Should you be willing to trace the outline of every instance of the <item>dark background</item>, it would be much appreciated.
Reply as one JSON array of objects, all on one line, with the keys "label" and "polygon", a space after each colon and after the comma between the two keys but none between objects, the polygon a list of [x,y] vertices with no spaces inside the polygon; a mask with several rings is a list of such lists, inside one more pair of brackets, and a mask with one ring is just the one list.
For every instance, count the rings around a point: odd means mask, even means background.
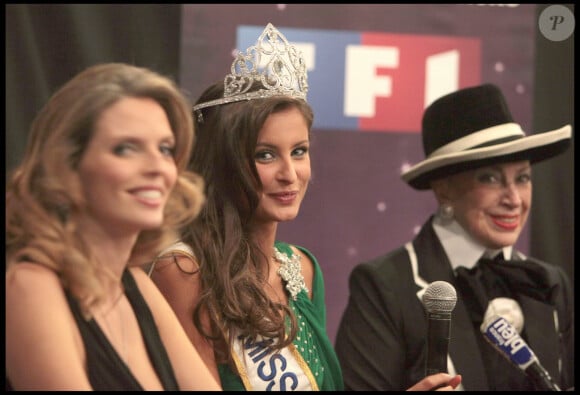
[{"label": "dark background", "polygon": [[[180,71],[181,5],[73,5],[17,5],[5,5],[6,29],[6,163],[7,174],[19,161],[23,153],[30,124],[36,114],[54,91],[78,72],[96,63],[118,61],[151,68],[179,82]],[[564,155],[534,166],[533,206],[530,221],[531,232],[530,254],[540,259],[560,265],[574,278],[574,185],[568,180],[573,180],[574,150],[573,146]],[[533,131],[546,131],[568,123],[574,124],[574,35],[561,42],[549,41],[536,29],[534,97],[533,110]],[[537,16],[545,9],[547,5],[538,5]],[[566,5],[574,12],[574,5]]]}]

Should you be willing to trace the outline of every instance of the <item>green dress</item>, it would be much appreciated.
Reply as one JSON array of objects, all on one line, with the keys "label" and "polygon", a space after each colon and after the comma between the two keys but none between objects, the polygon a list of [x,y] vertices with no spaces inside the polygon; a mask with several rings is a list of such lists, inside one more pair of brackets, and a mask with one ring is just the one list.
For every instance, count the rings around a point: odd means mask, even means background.
[{"label": "green dress", "polygon": [[[314,299],[310,300],[306,291],[302,290],[296,295],[296,299],[289,298],[290,306],[298,318],[300,330],[298,335],[294,342],[295,351],[299,353],[308,366],[311,374],[314,379],[319,390],[328,391],[344,390],[341,369],[335,352],[326,332],[326,314],[324,281],[321,269],[315,257],[303,247],[294,246],[309,256],[314,264],[314,274],[312,295]],[[226,363],[218,366],[222,388],[227,391],[246,389],[239,374],[231,370]],[[293,253],[289,245],[282,242],[276,242],[275,246],[278,250],[290,257]]]}]

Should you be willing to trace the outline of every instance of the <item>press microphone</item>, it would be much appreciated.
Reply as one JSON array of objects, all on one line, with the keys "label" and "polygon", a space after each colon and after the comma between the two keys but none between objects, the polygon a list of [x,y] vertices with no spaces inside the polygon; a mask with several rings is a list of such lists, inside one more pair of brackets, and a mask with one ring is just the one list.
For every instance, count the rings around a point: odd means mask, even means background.
[{"label": "press microphone", "polygon": [[447,373],[447,359],[450,336],[451,313],[455,306],[457,301],[457,297],[455,289],[452,285],[444,281],[435,281],[427,287],[422,297],[422,303],[427,313],[428,325],[427,345],[425,371],[425,376],[441,372]]},{"label": "press microphone", "polygon": [[519,304],[517,301],[511,298],[499,297],[490,301],[483,317],[483,322],[488,322],[496,316],[504,317],[517,331],[521,335],[524,325],[524,318],[523,313]]},{"label": "press microphone", "polygon": [[547,370],[542,366],[536,356],[517,332],[516,328],[509,323],[506,319],[500,316],[495,316],[490,319],[483,322],[480,328],[486,340],[505,357],[509,360],[525,373],[534,383],[538,390],[557,391],[562,391],[553,381]]}]

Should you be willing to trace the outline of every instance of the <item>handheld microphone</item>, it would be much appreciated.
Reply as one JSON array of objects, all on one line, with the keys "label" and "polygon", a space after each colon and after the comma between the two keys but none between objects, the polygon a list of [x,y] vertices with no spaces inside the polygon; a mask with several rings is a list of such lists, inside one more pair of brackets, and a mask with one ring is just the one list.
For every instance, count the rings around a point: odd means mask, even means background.
[{"label": "handheld microphone", "polygon": [[539,390],[558,391],[562,391],[553,381],[547,370],[541,366],[538,359],[518,333],[515,327],[510,324],[505,318],[499,316],[495,316],[490,319],[483,322],[480,328],[486,340],[505,357],[509,360],[525,373],[534,383]]},{"label": "handheld microphone", "polygon": [[451,313],[455,306],[457,301],[457,297],[455,289],[452,285],[444,281],[435,281],[427,287],[422,297],[422,302],[424,307],[427,312],[428,322],[428,329],[426,359],[425,372],[425,376],[441,372],[447,373],[447,360],[450,331]]}]

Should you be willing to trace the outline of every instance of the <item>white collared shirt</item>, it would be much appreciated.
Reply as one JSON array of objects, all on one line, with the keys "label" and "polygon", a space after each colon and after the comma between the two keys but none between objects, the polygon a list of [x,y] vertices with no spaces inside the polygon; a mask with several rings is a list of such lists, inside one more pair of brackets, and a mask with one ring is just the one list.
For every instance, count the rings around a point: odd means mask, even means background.
[{"label": "white collared shirt", "polygon": [[437,215],[432,222],[433,228],[440,241],[451,264],[453,271],[461,266],[471,269],[475,266],[480,258],[484,255],[491,258],[503,251],[503,255],[509,260],[512,255],[513,246],[508,246],[498,250],[488,250],[472,238],[456,220],[446,221],[442,221]]}]

